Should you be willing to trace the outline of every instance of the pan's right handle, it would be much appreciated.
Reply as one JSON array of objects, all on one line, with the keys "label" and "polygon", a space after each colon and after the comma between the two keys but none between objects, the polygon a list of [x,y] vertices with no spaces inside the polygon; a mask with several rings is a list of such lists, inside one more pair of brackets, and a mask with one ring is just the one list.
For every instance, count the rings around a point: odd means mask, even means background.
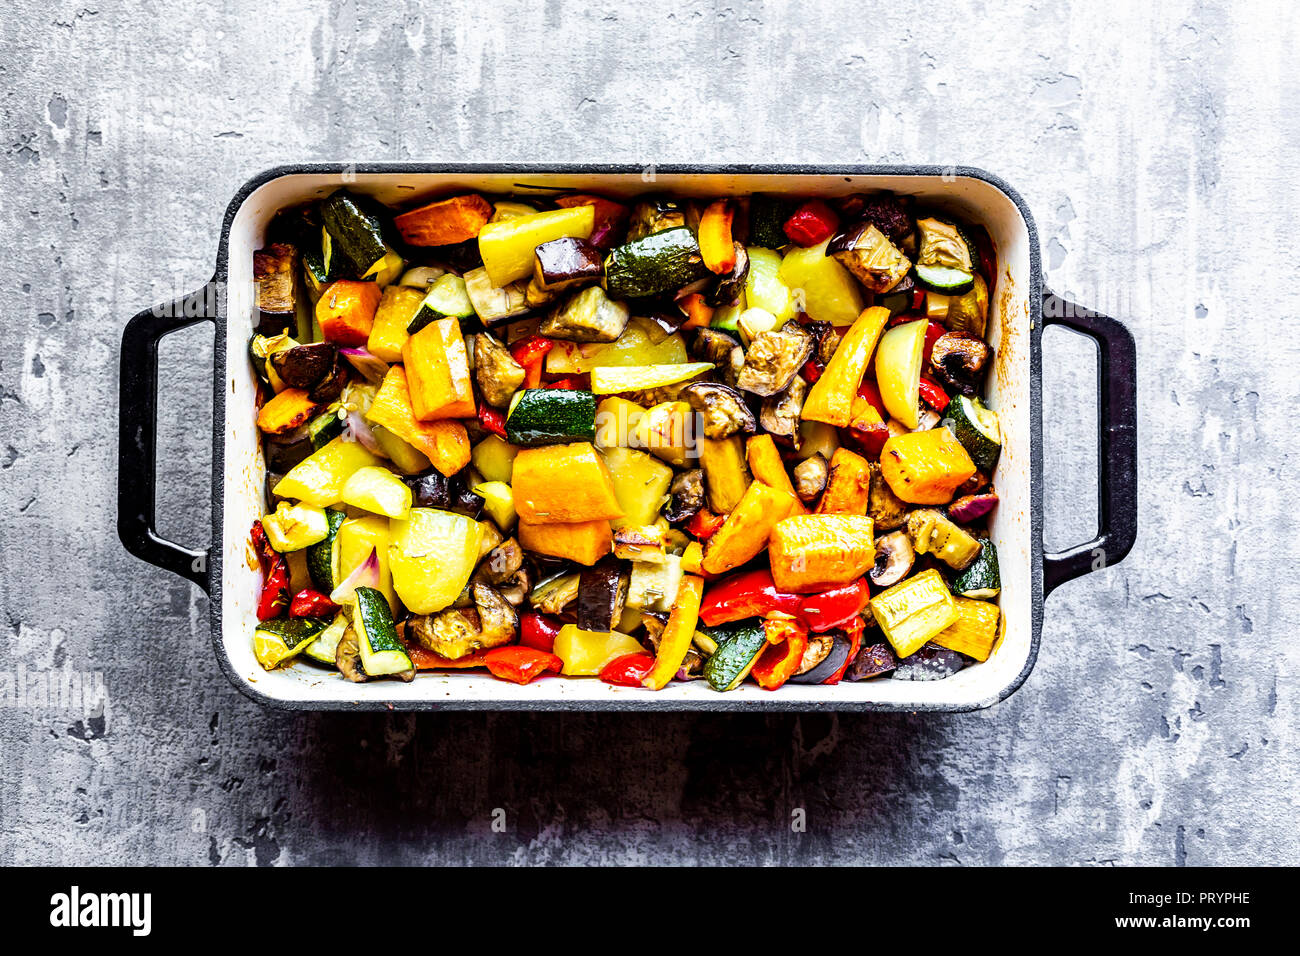
[{"label": "pan's right handle", "polygon": [[193,549],[160,537],[155,527],[157,389],[158,343],[165,335],[205,320],[214,322],[219,312],[216,304],[220,288],[214,279],[195,293],[137,314],[127,325],[123,335],[120,367],[118,533],[126,549],[135,556],[188,579],[209,591],[209,549]]},{"label": "pan's right handle", "polygon": [[1098,401],[1099,405],[1098,463],[1099,527],[1097,538],[1058,553],[1044,555],[1044,597],[1064,582],[1121,561],[1133,547],[1137,530],[1137,451],[1136,352],[1133,336],[1124,325],[1112,318],[1070,303],[1053,293],[1044,290],[1042,312],[1045,326],[1062,325],[1095,340],[1099,349]]}]

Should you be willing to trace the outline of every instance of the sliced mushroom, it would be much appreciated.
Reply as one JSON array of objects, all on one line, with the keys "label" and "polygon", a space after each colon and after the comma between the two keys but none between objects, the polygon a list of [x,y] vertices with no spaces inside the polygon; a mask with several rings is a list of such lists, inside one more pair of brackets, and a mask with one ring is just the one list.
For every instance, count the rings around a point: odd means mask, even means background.
[{"label": "sliced mushroom", "polygon": [[901,581],[910,571],[915,561],[915,553],[907,532],[899,530],[879,537],[875,540],[876,555],[875,564],[867,574],[875,585],[882,588],[888,587]]},{"label": "sliced mushroom", "polygon": [[812,335],[796,322],[790,321],[776,331],[762,332],[753,340],[745,354],[745,360],[737,379],[737,386],[741,389],[764,397],[776,394],[786,388],[811,355],[814,343]]},{"label": "sliced mushroom", "polygon": [[793,471],[795,491],[798,497],[805,503],[815,500],[823,493],[828,477],[829,467],[825,458],[820,453],[816,453],[795,467]]},{"label": "sliced mushroom", "polygon": [[350,625],[345,630],[336,648],[335,664],[340,673],[348,680],[354,682],[363,682],[367,680],[367,676],[362,669],[359,642],[359,637]]},{"label": "sliced mushroom", "polygon": [[339,362],[336,355],[332,368],[315,385],[309,394],[311,400],[319,404],[329,404],[338,400],[349,380],[347,363]]},{"label": "sliced mushroom", "polygon": [[931,360],[931,365],[944,383],[968,396],[977,394],[993,350],[980,338],[968,332],[950,331],[939,337],[934,344]]},{"label": "sliced mushroom", "polygon": [[269,360],[271,366],[282,381],[290,387],[309,389],[313,388],[334,370],[337,356],[337,347],[328,341],[303,345],[298,345],[271,353]]},{"label": "sliced mushroom", "polygon": [[730,273],[717,279],[706,296],[706,302],[715,307],[725,305],[736,301],[743,290],[749,271],[749,257],[744,245],[739,242],[734,242],[735,263]]},{"label": "sliced mushroom", "polygon": [[763,400],[760,412],[760,423],[765,431],[774,436],[786,439],[795,450],[799,449],[801,442],[800,430],[801,414],[807,390],[806,381],[797,373],[786,389],[777,395],[768,397]]},{"label": "sliced mushroom", "polygon": [[878,462],[870,462],[871,482],[869,495],[868,514],[873,520],[874,528],[881,531],[892,531],[901,527],[906,522],[907,506],[893,492],[884,478]]},{"label": "sliced mushroom", "polygon": [[705,505],[705,486],[703,470],[698,468],[683,472],[675,478],[670,488],[671,496],[664,517],[671,523],[679,523],[689,520]]},{"label": "sliced mushroom", "polygon": [[485,401],[492,406],[503,408],[507,406],[515,392],[523,385],[526,374],[523,368],[499,340],[486,331],[475,336],[475,378]]},{"label": "sliced mushroom", "polygon": [[726,385],[710,382],[695,382],[681,389],[677,399],[686,402],[702,416],[702,426],[705,436],[712,439],[723,439],[740,432],[753,433],[757,426],[754,416],[739,393]]}]

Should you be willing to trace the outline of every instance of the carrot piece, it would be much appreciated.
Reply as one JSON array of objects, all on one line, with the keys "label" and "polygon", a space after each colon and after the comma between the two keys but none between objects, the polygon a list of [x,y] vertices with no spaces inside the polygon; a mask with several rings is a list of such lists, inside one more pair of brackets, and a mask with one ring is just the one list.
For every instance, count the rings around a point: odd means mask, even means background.
[{"label": "carrot piece", "polygon": [[698,240],[703,261],[706,267],[715,274],[727,274],[735,267],[736,257],[732,228],[734,211],[730,202],[724,198],[710,204],[702,214],[698,229]]},{"label": "carrot piece", "polygon": [[945,504],[951,501],[956,489],[975,474],[976,467],[965,449],[945,426],[924,431],[900,433],[889,438],[882,448],[880,462],[882,474],[894,494],[903,501],[914,504]]},{"label": "carrot piece", "polygon": [[870,492],[870,465],[867,460],[842,446],[833,453],[829,466],[827,483],[817,509],[817,514],[829,514],[836,513],[856,515],[865,515],[869,504]]},{"label": "carrot piece", "polygon": [[325,340],[347,347],[364,347],[367,343],[382,294],[377,283],[368,281],[338,280],[325,287],[315,309],[315,315]]},{"label": "carrot piece", "polygon": [[257,417],[257,425],[260,430],[267,433],[278,434],[293,430],[305,424],[317,410],[318,404],[311,399],[307,390],[298,388],[287,388],[269,400],[260,410]]},{"label": "carrot piece", "polygon": [[820,376],[810,389],[801,414],[804,420],[820,421],[839,427],[847,427],[851,421],[853,402],[878,340],[889,318],[889,310],[883,307],[871,307],[864,310],[841,340],[834,354]]},{"label": "carrot piece", "polygon": [[468,194],[435,202],[395,217],[394,224],[408,245],[425,247],[456,244],[475,238],[493,214],[493,207],[486,199],[476,194]]},{"label": "carrot piece", "polygon": [[422,452],[442,475],[449,476],[462,470],[470,461],[471,448],[466,428],[458,421],[447,419],[429,422],[420,421],[415,416],[411,403],[406,372],[403,366],[395,365],[389,369],[366,415],[368,421],[385,429]]},{"label": "carrot piece", "polygon": [[514,505],[520,518],[538,524],[583,522],[621,518],[624,512],[618,501],[611,478],[603,460],[590,443],[578,442],[565,445],[521,449],[514,460],[512,478]]},{"label": "carrot piece", "polygon": [[519,544],[526,550],[551,556],[568,558],[582,565],[591,566],[612,550],[613,536],[609,521],[598,520],[568,523],[540,524],[526,520],[521,517],[516,529]]},{"label": "carrot piece", "polygon": [[707,302],[704,295],[700,293],[692,293],[681,299],[680,304],[688,317],[686,322],[682,325],[683,329],[703,328],[709,326],[713,318],[714,310]]},{"label": "carrot piece", "polygon": [[467,352],[458,321],[454,317],[435,321],[408,338],[402,349],[412,404],[416,418],[425,421],[440,419],[476,417],[476,409]]},{"label": "carrot piece", "polygon": [[769,553],[773,579],[778,590],[792,592],[815,592],[851,583],[861,577],[873,565],[875,554],[872,519],[863,515],[819,515],[792,516],[777,523],[772,532]]},{"label": "carrot piece", "polygon": [[719,574],[745,563],[763,551],[774,526],[788,515],[796,499],[794,495],[771,487],[760,481],[752,481],[737,506],[727,517],[724,523],[706,542],[701,568],[707,574]]},{"label": "carrot piece", "polygon": [[775,443],[769,434],[760,434],[749,438],[746,447],[747,462],[754,478],[774,488],[787,492],[794,500],[790,514],[807,514],[809,509],[798,498]]}]

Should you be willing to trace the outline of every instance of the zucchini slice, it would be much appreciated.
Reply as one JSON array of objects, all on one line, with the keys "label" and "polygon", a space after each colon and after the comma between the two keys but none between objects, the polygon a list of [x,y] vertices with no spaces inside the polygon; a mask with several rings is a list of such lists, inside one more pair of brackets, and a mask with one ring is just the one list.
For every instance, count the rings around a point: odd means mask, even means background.
[{"label": "zucchini slice", "polygon": [[306,657],[331,667],[335,666],[337,648],[348,625],[346,615],[340,611],[335,617],[333,621],[312,641],[308,644],[303,653]]},{"label": "zucchini slice", "polygon": [[328,594],[334,590],[338,583],[338,555],[337,538],[338,530],[347,518],[346,513],[340,510],[326,509],[325,513],[328,529],[327,536],[319,542],[309,547],[306,552],[308,572],[315,588],[322,593]]},{"label": "zucchini slice", "polygon": [[325,229],[325,254],[327,270],[332,273],[335,265],[333,260],[340,252],[349,259],[361,278],[371,275],[383,266],[389,251],[384,241],[380,217],[367,210],[361,199],[341,188],[320,203],[320,213]]},{"label": "zucchini slice", "polygon": [[794,208],[790,202],[780,197],[764,194],[755,194],[750,197],[749,206],[749,244],[775,250],[782,248],[790,241],[783,230],[784,223]]},{"label": "zucchini slice", "polygon": [[954,594],[973,599],[994,599],[1000,594],[1000,575],[996,549],[992,540],[981,540],[981,549],[970,565],[953,579],[951,588]]},{"label": "zucchini slice", "polygon": [[507,440],[510,445],[527,446],[593,441],[595,437],[596,400],[592,392],[567,389],[529,389],[522,392],[508,415],[506,424]]},{"label": "zucchini slice", "polygon": [[920,242],[916,265],[916,277],[922,285],[937,292],[949,295],[962,295],[974,287],[973,252],[972,244],[956,224],[933,218],[917,220]]},{"label": "zucchini slice", "polygon": [[705,665],[704,677],[714,690],[726,692],[733,689],[740,684],[749,673],[766,645],[766,634],[761,622],[750,620],[733,625],[726,629],[728,636],[724,639],[718,639],[715,633],[709,634],[717,640],[717,646]]},{"label": "zucchini slice", "polygon": [[413,677],[414,667],[403,645],[397,636],[393,619],[386,597],[378,589],[362,586],[357,588],[350,608],[352,626],[358,637],[362,668],[370,677],[411,673]]},{"label": "zucchini slice", "polygon": [[300,653],[326,628],[325,622],[308,618],[282,618],[260,622],[254,632],[254,655],[264,669],[270,670]]},{"label": "zucchini slice", "polygon": [[682,226],[650,234],[615,249],[605,259],[605,287],[611,298],[619,300],[652,296],[680,288],[711,275],[703,261],[696,238],[688,227]]},{"label": "zucchini slice", "polygon": [[424,298],[407,327],[408,334],[413,335],[434,321],[445,318],[466,318],[475,315],[475,309],[468,294],[465,279],[451,274],[445,274],[435,281]]},{"label": "zucchini slice", "polygon": [[346,415],[338,404],[334,404],[311,421],[307,425],[309,439],[313,450],[318,451],[343,432],[343,421]]},{"label": "zucchini slice", "polygon": [[979,399],[959,395],[951,402],[946,414],[953,434],[970,455],[977,468],[986,474],[991,475],[999,458],[1001,447],[1000,423],[996,412],[985,407]]}]

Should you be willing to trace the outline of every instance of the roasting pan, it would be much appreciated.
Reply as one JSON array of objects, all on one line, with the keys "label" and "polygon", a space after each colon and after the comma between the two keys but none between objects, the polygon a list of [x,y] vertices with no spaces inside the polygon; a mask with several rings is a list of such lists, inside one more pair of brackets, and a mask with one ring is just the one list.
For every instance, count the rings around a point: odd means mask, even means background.
[{"label": "roasting pan", "polygon": [[[119,533],[126,548],[139,558],[189,579],[209,594],[213,652],[229,679],[248,696],[269,706],[311,710],[486,710],[967,711],[989,706],[1011,695],[1027,678],[1037,658],[1045,597],[1063,582],[1124,558],[1136,535],[1136,350],[1130,333],[1116,320],[1066,302],[1042,287],[1039,242],[1030,212],[1015,190],[994,175],[967,167],[734,165],[729,166],[402,164],[278,166],[251,179],[230,201],[222,224],[214,276],[199,290],[135,315],[123,333],[120,382]],[[829,197],[878,189],[908,194],[986,225],[997,249],[997,273],[988,326],[997,357],[986,399],[1000,414],[1005,444],[994,478],[1001,501],[991,524],[1002,573],[1002,633],[992,657],[943,680],[923,682],[884,679],[826,686],[787,685],[772,693],[748,683],[729,693],[714,692],[702,681],[671,684],[659,692],[612,686],[594,679],[544,679],[522,687],[481,673],[422,673],[411,684],[388,680],[357,684],[305,664],[267,673],[254,660],[251,641],[261,577],[245,556],[248,529],[263,512],[264,466],[254,420],[256,387],[246,350],[254,314],[253,251],[261,247],[270,217],[281,207],[322,197],[342,185],[395,206],[457,190],[540,195],[562,189],[624,197],[657,190],[704,196],[760,192]],[[1059,553],[1044,554],[1040,402],[1042,329],[1049,324],[1061,324],[1094,339],[1099,349],[1099,531],[1094,539]],[[157,348],[162,336],[201,321],[215,324],[211,545],[194,549],[165,539],[155,531]]]}]

